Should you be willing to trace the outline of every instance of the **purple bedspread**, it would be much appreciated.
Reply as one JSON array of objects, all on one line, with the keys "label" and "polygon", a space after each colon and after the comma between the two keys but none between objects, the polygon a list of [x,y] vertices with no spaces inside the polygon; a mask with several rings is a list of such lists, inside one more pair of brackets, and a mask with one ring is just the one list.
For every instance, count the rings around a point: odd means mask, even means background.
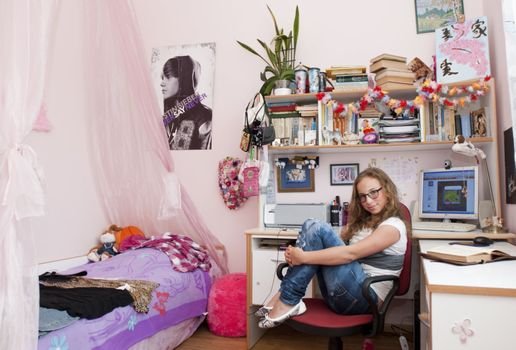
[{"label": "purple bedspread", "polygon": [[197,269],[191,272],[177,272],[173,270],[168,257],[160,251],[148,248],[144,248],[125,252],[105,261],[79,266],[62,273],[73,273],[84,270],[88,272],[87,277],[93,278],[116,279],[139,279],[157,282],[161,285],[153,292],[152,302],[149,306],[150,311],[146,314],[136,312],[132,306],[120,307],[98,319],[90,320],[82,319],[65,328],[50,333],[40,338],[38,344],[38,349],[42,350],[115,349],[125,349],[145,338],[150,336],[159,331],[206,312],[208,296],[211,285],[211,280],[208,273]]}]

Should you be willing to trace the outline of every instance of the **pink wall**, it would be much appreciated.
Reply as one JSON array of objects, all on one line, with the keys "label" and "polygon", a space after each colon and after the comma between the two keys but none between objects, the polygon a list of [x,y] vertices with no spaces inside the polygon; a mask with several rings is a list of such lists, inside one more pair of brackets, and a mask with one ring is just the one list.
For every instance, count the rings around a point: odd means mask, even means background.
[{"label": "pink wall", "polygon": [[[510,96],[505,48],[505,41],[503,29],[502,5],[502,0],[492,1],[486,1],[485,9],[485,13],[490,21],[490,27],[491,33],[490,37],[491,67],[493,75],[496,79],[497,85],[497,108],[498,120],[499,154],[500,176],[499,180],[501,185],[503,195],[502,197],[503,203],[505,203],[505,194],[503,190],[505,187],[505,171],[504,156],[503,131],[512,126],[512,122],[510,102]],[[503,204],[503,217],[505,220],[505,225],[511,233],[516,231],[516,204]]]},{"label": "pink wall", "polygon": [[[309,1],[278,0],[270,1],[200,1],[134,0],[137,19],[140,25],[149,59],[152,47],[181,44],[216,42],[216,60],[214,102],[213,149],[209,151],[175,151],[173,157],[179,175],[210,229],[227,246],[231,271],[245,271],[245,243],[243,230],[257,225],[258,211],[256,198],[249,199],[240,210],[232,211],[226,208],[218,192],[216,176],[218,161],[227,156],[244,157],[238,147],[245,105],[260,86],[259,73],[264,67],[259,60],[237,46],[236,39],[254,45],[256,37],[268,41],[273,35],[273,28],[266,6],[268,2],[282,27],[291,27],[296,3],[300,8],[301,20],[298,59],[307,65],[325,67],[332,65],[367,65],[371,57],[385,52],[406,56],[409,60],[416,56],[429,63],[435,47],[433,33],[416,35],[414,3],[402,0],[380,1],[326,1],[324,9],[319,2]],[[46,261],[84,254],[96,241],[101,231],[110,224],[102,215],[92,182],[85,135],[84,88],[81,83],[82,65],[80,41],[82,14],[80,2],[62,2],[61,16],[57,28],[57,40],[51,74],[51,87],[48,93],[50,118],[56,127],[51,133],[32,135],[30,141],[40,156],[47,174],[48,214],[36,223],[41,232],[38,237],[38,261]],[[328,162],[359,162],[364,168],[374,154],[330,155],[318,171],[320,193],[315,194],[317,200],[326,200],[337,193],[324,184],[328,178]],[[483,0],[465,1],[466,16],[473,17],[485,14]],[[420,161],[440,166],[441,160],[431,156],[420,155]],[[488,18],[493,21],[499,20],[498,12],[493,9]],[[411,186],[403,189],[409,198],[413,192]],[[503,79],[498,78],[498,92],[503,85]],[[387,160],[400,154],[384,154]],[[507,116],[505,122],[511,123],[507,113],[502,113]],[[342,198],[348,194],[342,189]],[[411,151],[405,156],[415,156]],[[516,229],[516,222],[510,226]]]}]

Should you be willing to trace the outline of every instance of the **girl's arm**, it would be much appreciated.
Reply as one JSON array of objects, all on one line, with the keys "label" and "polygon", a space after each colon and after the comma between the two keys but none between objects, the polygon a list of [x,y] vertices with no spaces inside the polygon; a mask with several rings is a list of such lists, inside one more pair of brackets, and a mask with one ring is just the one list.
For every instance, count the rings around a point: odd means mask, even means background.
[{"label": "girl's arm", "polygon": [[398,229],[391,225],[382,225],[376,229],[367,237],[354,244],[335,247],[314,251],[304,251],[300,248],[289,246],[284,254],[287,262],[292,265],[308,264],[323,265],[337,265],[349,263],[360,258],[372,255],[385,249],[397,242],[400,238],[400,233]]}]

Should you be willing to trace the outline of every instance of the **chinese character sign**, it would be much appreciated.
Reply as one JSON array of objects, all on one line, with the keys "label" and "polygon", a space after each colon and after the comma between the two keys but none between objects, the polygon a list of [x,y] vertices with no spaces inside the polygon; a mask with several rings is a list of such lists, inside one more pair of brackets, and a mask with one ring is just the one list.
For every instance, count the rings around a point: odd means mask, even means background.
[{"label": "chinese character sign", "polygon": [[436,37],[436,76],[437,82],[442,84],[465,81],[484,77],[490,74],[488,31],[487,17],[484,16],[477,19],[469,20],[462,23],[457,23],[440,28],[435,31]]}]

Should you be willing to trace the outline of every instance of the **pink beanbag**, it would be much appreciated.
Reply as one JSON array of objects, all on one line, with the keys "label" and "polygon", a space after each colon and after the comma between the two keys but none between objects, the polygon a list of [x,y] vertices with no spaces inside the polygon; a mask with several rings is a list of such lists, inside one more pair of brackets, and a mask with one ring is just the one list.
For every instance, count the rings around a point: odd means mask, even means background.
[{"label": "pink beanbag", "polygon": [[208,300],[208,313],[207,320],[210,331],[216,335],[230,337],[241,337],[246,336],[246,273],[233,273],[218,278],[213,284],[211,288]]}]

